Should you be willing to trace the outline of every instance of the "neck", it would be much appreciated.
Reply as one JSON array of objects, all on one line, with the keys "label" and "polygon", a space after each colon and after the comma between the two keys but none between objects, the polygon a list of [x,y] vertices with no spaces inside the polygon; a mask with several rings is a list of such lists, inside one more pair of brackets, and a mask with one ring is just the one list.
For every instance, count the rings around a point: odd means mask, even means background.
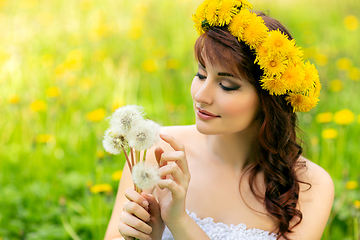
[{"label": "neck", "polygon": [[235,133],[218,135],[206,135],[206,140],[209,151],[214,157],[213,160],[220,164],[228,165],[229,167],[243,171],[243,169],[253,162],[253,141],[256,136],[257,132],[250,129],[247,131],[239,132]]}]

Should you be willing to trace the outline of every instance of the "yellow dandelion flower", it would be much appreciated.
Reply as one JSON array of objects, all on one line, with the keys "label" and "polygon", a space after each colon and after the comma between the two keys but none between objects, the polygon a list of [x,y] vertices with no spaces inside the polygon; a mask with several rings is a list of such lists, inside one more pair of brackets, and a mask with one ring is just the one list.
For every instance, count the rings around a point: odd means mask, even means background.
[{"label": "yellow dandelion flower", "polygon": [[352,63],[350,59],[348,58],[341,58],[337,60],[336,64],[338,69],[341,70],[349,70],[352,65]]},{"label": "yellow dandelion flower", "polygon": [[332,121],[332,116],[334,115],[330,112],[322,112],[324,113],[320,113],[316,115],[316,121],[319,123],[328,123]]},{"label": "yellow dandelion flower", "polygon": [[221,26],[228,25],[231,21],[233,17],[237,12],[237,7],[236,9],[234,0],[225,0],[221,2],[220,5],[218,12],[218,24]]},{"label": "yellow dandelion flower", "polygon": [[264,40],[268,35],[268,29],[264,23],[262,18],[260,17],[256,17],[251,24],[249,24],[244,32],[243,37],[244,42],[249,45],[251,49],[256,49]]},{"label": "yellow dandelion flower", "polygon": [[276,95],[281,95],[286,94],[287,90],[286,89],[288,88],[287,81],[286,83],[283,79],[276,77],[265,78],[267,77],[264,78],[260,80],[262,84],[262,88],[268,90],[270,94],[271,95],[275,94]]},{"label": "yellow dandelion flower", "polygon": [[355,67],[351,67],[349,70],[348,75],[349,73],[349,77],[351,80],[358,81],[360,78],[360,69]]},{"label": "yellow dandelion flower", "polygon": [[238,37],[238,40],[241,41],[243,37],[244,31],[244,30],[249,24],[254,17],[256,17],[256,14],[252,13],[247,9],[241,9],[239,13],[235,16],[230,24],[229,23],[228,29],[233,36]]},{"label": "yellow dandelion flower", "polygon": [[355,200],[354,203],[353,203],[356,209],[360,209],[360,200]]},{"label": "yellow dandelion flower", "polygon": [[284,55],[288,52],[289,52],[292,47],[294,47],[294,41],[289,41],[286,35],[284,34],[279,30],[273,30],[269,32],[269,36],[265,39],[264,43],[263,43],[265,47],[266,47],[275,53],[280,55]]},{"label": "yellow dandelion flower", "polygon": [[359,124],[360,122],[360,113],[358,116],[358,120],[357,120]]},{"label": "yellow dandelion flower", "polygon": [[207,6],[205,13],[205,17],[208,22],[210,25],[211,26],[215,26],[217,24],[218,20],[218,8],[219,6],[218,1],[211,1]]},{"label": "yellow dandelion flower", "polygon": [[348,125],[354,121],[355,119],[355,114],[348,109],[344,109],[339,111],[334,114],[334,122],[339,125]]},{"label": "yellow dandelion flower", "polygon": [[121,179],[122,173],[124,171],[121,170],[117,170],[119,171],[115,171],[111,176],[112,180],[115,181],[119,181]]},{"label": "yellow dandelion flower", "polygon": [[166,64],[166,68],[169,69],[178,69],[180,64],[180,62],[176,59],[170,59],[168,60],[167,60]]},{"label": "yellow dandelion flower", "polygon": [[72,70],[76,70],[81,68],[82,64],[83,55],[81,50],[77,49],[74,50],[68,53],[67,57],[64,63],[64,67],[67,69]]},{"label": "yellow dandelion flower", "polygon": [[318,137],[314,136],[312,137],[311,137],[310,141],[312,146],[317,146],[319,144],[319,140]]},{"label": "yellow dandelion flower", "polygon": [[19,96],[16,94],[12,95],[9,97],[9,102],[12,104],[18,104],[20,100]]},{"label": "yellow dandelion flower", "polygon": [[359,21],[357,17],[353,15],[349,15],[344,18],[344,24],[346,28],[347,29],[351,31],[354,31],[358,29],[359,25]]},{"label": "yellow dandelion flower", "polygon": [[258,63],[263,70],[264,70],[266,75],[272,76],[277,75],[282,73],[286,70],[287,66],[287,60],[284,59],[286,58],[272,56],[270,57],[262,57],[259,55],[255,62],[259,62]]},{"label": "yellow dandelion flower", "polygon": [[50,98],[54,98],[59,96],[60,95],[60,91],[59,88],[55,87],[51,87],[47,89],[46,92],[46,96]]},{"label": "yellow dandelion flower", "polygon": [[96,157],[100,159],[104,158],[105,154],[104,151],[100,150],[96,151]]},{"label": "yellow dandelion flower", "polygon": [[253,8],[252,4],[251,4],[246,0],[235,0],[237,6],[241,6],[241,8],[246,8],[251,9]]},{"label": "yellow dandelion flower", "polygon": [[304,66],[304,70],[305,74],[304,78],[302,82],[302,89],[309,89],[313,87],[315,82],[319,82],[319,77],[318,72],[314,65],[309,62],[306,62]]},{"label": "yellow dandelion flower", "polygon": [[157,67],[154,59],[147,59],[149,60],[145,60],[142,65],[143,69],[147,72],[152,73],[157,71]]},{"label": "yellow dandelion flower", "polygon": [[90,187],[90,189],[91,193],[95,194],[103,192],[108,192],[106,193],[112,192],[112,186],[108,184],[97,184]]},{"label": "yellow dandelion flower", "polygon": [[47,106],[46,102],[45,102],[42,100],[37,100],[33,102],[32,102],[30,106],[30,109],[31,107],[32,111],[37,112],[42,112],[46,111]]},{"label": "yellow dandelion flower", "polygon": [[293,106],[293,111],[296,112],[306,112],[310,110],[316,106],[319,100],[313,93],[308,95],[304,95],[299,93],[289,93],[289,94],[286,98],[285,96],[285,100]]},{"label": "yellow dandelion flower", "polygon": [[325,54],[317,54],[315,57],[315,61],[317,65],[322,66],[326,66],[328,62],[328,58],[327,57]]},{"label": "yellow dandelion flower", "polygon": [[343,86],[342,81],[341,81],[337,79],[333,80],[330,83],[330,90],[334,92],[338,92],[342,90]]},{"label": "yellow dandelion flower", "polygon": [[87,115],[87,119],[90,121],[94,122],[98,122],[100,121],[105,117],[106,113],[105,109],[101,108],[100,108],[98,109],[97,109],[88,113]]},{"label": "yellow dandelion flower", "polygon": [[281,77],[287,84],[288,88],[287,89],[291,91],[296,92],[300,90],[304,81],[305,75],[305,73],[303,69],[299,66],[288,66],[284,72]]},{"label": "yellow dandelion flower", "polygon": [[324,129],[321,134],[322,138],[325,139],[336,139],[338,136],[338,132],[337,130],[332,128],[327,128],[329,129]]},{"label": "yellow dandelion flower", "polygon": [[39,134],[38,136],[37,134],[36,141],[36,142],[41,143],[45,143],[52,142],[56,139],[55,138],[53,135],[47,134]]},{"label": "yellow dandelion flower", "polygon": [[349,181],[347,182],[345,187],[347,188],[345,189],[351,190],[356,189],[358,186],[358,182],[353,180],[351,181]]}]

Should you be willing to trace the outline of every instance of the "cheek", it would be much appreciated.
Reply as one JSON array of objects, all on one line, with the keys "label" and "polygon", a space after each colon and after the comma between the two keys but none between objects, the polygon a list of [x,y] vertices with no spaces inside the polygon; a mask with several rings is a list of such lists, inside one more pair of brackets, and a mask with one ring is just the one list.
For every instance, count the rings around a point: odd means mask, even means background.
[{"label": "cheek", "polygon": [[233,99],[226,104],[222,104],[223,108],[223,112],[230,116],[236,117],[240,117],[249,119],[253,119],[257,116],[259,109],[259,100],[257,96],[248,96],[246,99],[242,98],[237,99]]},{"label": "cheek", "polygon": [[195,77],[192,82],[190,91],[193,101],[194,99],[194,98],[199,88],[198,84],[196,82]]}]

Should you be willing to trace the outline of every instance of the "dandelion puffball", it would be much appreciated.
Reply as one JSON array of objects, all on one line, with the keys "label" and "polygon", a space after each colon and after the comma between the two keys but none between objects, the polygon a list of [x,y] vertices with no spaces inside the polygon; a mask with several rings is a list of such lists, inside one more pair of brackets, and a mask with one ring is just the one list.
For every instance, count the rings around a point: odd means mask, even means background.
[{"label": "dandelion puffball", "polygon": [[143,108],[140,106],[132,105],[128,105],[117,109],[110,118],[110,126],[121,126],[121,127],[125,133],[129,131],[130,131],[133,126],[138,124],[141,121],[143,121]]},{"label": "dandelion puffball", "polygon": [[125,139],[125,135],[120,127],[113,127],[108,129],[105,132],[103,142],[103,146],[106,152],[111,153],[109,154],[117,155],[121,153],[124,147],[126,147],[127,143],[127,141]]},{"label": "dandelion puffball", "polygon": [[140,151],[145,150],[151,147],[156,144],[159,140],[159,136],[160,126],[156,123],[150,120],[143,120],[133,127],[127,136],[128,138],[129,146],[134,149]]},{"label": "dandelion puffball", "polygon": [[132,178],[137,187],[141,189],[151,189],[156,186],[160,179],[158,169],[159,168],[155,165],[145,164],[145,162],[139,162],[133,167],[132,172]]}]

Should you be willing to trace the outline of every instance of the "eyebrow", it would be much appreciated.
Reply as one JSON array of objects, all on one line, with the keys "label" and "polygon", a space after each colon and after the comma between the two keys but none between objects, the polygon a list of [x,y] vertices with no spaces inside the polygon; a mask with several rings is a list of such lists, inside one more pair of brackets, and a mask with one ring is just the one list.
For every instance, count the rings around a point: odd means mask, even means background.
[{"label": "eyebrow", "polygon": [[[220,72],[219,71],[218,76],[226,76],[231,77],[238,78],[233,75],[234,74],[224,72]],[[198,66],[204,70],[206,70],[206,69],[201,63],[197,64],[200,65]]]}]

